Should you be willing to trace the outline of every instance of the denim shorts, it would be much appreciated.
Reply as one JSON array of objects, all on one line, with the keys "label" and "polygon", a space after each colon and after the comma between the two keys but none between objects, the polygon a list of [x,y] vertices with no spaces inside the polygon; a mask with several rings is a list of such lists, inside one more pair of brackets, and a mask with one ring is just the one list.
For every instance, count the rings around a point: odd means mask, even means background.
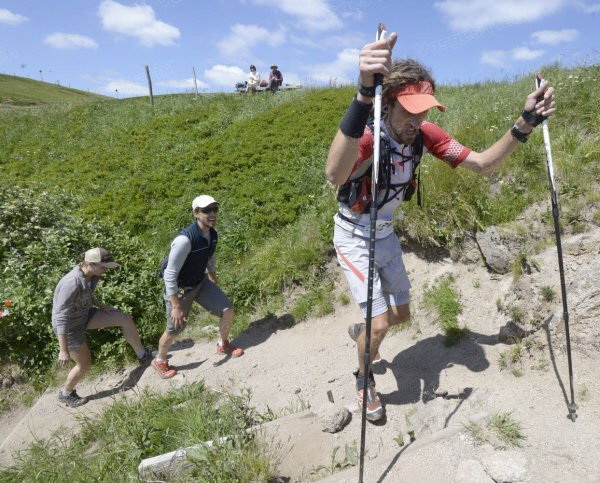
[{"label": "denim shorts", "polygon": [[[208,278],[204,278],[197,286],[180,289],[183,293],[178,294],[184,314],[184,318],[186,319],[191,309],[193,301],[197,303],[214,316],[220,317],[226,309],[232,308],[232,303],[224,292]],[[185,328],[187,324],[186,320],[177,328],[174,328],[171,317],[172,305],[170,299],[165,295],[164,297],[165,301],[167,325],[166,329],[169,335],[179,335]]]}]

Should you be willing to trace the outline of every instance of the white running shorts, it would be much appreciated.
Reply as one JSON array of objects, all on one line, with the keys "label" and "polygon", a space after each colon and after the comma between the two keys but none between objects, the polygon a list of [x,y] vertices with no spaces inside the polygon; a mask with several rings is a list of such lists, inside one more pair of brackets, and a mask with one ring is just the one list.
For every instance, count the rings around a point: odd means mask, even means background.
[{"label": "white running shorts", "polygon": [[[373,286],[373,311],[372,316],[376,316],[387,311],[387,305],[399,306],[407,304],[409,300],[410,284],[402,258],[402,250],[398,238],[394,232],[386,237],[376,240],[375,253],[375,268]],[[338,261],[343,269],[354,299],[360,305],[364,315],[366,315],[366,309],[368,282],[368,261],[369,240],[353,234],[336,224],[334,230],[334,245],[336,250]]]}]

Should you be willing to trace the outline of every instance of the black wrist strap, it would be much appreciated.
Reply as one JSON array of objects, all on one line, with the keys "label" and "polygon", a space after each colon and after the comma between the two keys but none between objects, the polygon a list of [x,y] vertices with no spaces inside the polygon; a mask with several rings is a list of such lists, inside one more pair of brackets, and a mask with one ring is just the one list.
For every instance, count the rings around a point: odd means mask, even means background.
[{"label": "black wrist strap", "polygon": [[367,87],[366,87],[359,83],[358,92],[361,94],[366,97],[375,97],[375,86]]},{"label": "black wrist strap", "polygon": [[340,130],[347,136],[354,138],[359,138],[363,135],[372,107],[371,103],[364,103],[360,102],[354,97],[340,124]]},{"label": "black wrist strap", "polygon": [[510,131],[513,138],[514,138],[520,142],[523,143],[527,142],[529,134],[524,132],[520,130],[516,124],[514,124]]},{"label": "black wrist strap", "polygon": [[521,116],[526,123],[533,127],[535,127],[542,123],[546,118],[546,117],[539,115],[535,114],[534,111],[522,111]]}]

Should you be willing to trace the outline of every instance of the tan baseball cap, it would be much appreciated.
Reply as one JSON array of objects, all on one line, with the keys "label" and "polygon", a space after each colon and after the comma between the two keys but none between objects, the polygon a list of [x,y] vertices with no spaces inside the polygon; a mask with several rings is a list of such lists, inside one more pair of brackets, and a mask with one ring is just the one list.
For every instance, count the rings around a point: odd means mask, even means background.
[{"label": "tan baseball cap", "polygon": [[100,247],[96,247],[89,250],[85,252],[84,257],[84,261],[90,263],[96,263],[110,269],[115,268],[119,266],[113,259],[112,255],[105,249]]},{"label": "tan baseball cap", "polygon": [[192,205],[192,209],[195,210],[198,208],[202,209],[213,204],[217,204],[218,206],[218,202],[211,196],[207,195],[200,195],[193,200]]}]

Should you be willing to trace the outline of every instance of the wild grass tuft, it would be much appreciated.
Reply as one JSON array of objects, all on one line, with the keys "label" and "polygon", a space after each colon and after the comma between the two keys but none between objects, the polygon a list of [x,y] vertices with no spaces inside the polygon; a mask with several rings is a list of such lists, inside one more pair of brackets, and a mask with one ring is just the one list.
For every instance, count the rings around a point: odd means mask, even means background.
[{"label": "wild grass tuft", "polygon": [[512,412],[496,413],[491,419],[489,425],[496,433],[505,448],[512,447],[521,447],[525,437],[520,424],[512,416]]},{"label": "wild grass tuft", "polygon": [[513,262],[512,266],[513,280],[515,281],[519,279],[523,274],[531,274],[534,269],[538,271],[540,270],[539,263],[535,260],[527,253],[521,251],[517,256]]},{"label": "wild grass tuft", "polygon": [[[142,459],[212,440],[214,444],[210,450],[197,452],[187,473],[178,477],[185,480],[222,482],[267,480],[271,476],[272,466],[259,443],[246,429],[264,420],[263,416],[249,406],[249,394],[223,396],[209,390],[201,383],[191,383],[162,395],[146,390],[135,400],[119,398],[100,415],[82,418],[82,431],[76,435],[65,433],[34,443],[27,452],[21,453],[14,465],[0,471],[0,481],[103,481],[117,477],[122,481],[137,480],[137,467]],[[219,437],[228,436],[228,441],[219,442]],[[161,479],[169,479],[169,475],[161,475]]]},{"label": "wild grass tuft", "polygon": [[459,326],[458,317],[462,311],[459,292],[454,286],[454,279],[452,275],[445,275],[431,287],[424,287],[424,295],[423,299],[425,307],[435,311],[440,325],[444,332],[445,336],[445,343],[448,345],[456,344],[461,337],[467,332],[468,328]]},{"label": "wild grass tuft", "polygon": [[544,300],[548,302],[552,302],[556,297],[556,293],[552,287],[548,286],[542,286],[540,291],[543,299]]},{"label": "wild grass tuft", "polygon": [[517,324],[522,324],[525,320],[526,314],[524,310],[519,306],[515,305],[511,305],[508,309],[509,313],[510,316],[512,321]]},{"label": "wild grass tuft", "polygon": [[526,438],[523,432],[521,425],[512,416],[512,412],[495,413],[485,425],[475,423],[471,423],[465,426],[468,432],[476,445],[480,445],[489,443],[497,449],[507,449],[511,447],[521,447],[523,442]]},{"label": "wild grass tuft", "polygon": [[352,444],[346,444],[345,443],[343,457],[338,459],[337,455],[341,447],[337,446],[333,449],[330,463],[327,465],[319,465],[310,472],[316,476],[323,477],[334,474],[335,472],[340,471],[353,466],[356,466],[358,462],[357,443],[355,440]]}]

